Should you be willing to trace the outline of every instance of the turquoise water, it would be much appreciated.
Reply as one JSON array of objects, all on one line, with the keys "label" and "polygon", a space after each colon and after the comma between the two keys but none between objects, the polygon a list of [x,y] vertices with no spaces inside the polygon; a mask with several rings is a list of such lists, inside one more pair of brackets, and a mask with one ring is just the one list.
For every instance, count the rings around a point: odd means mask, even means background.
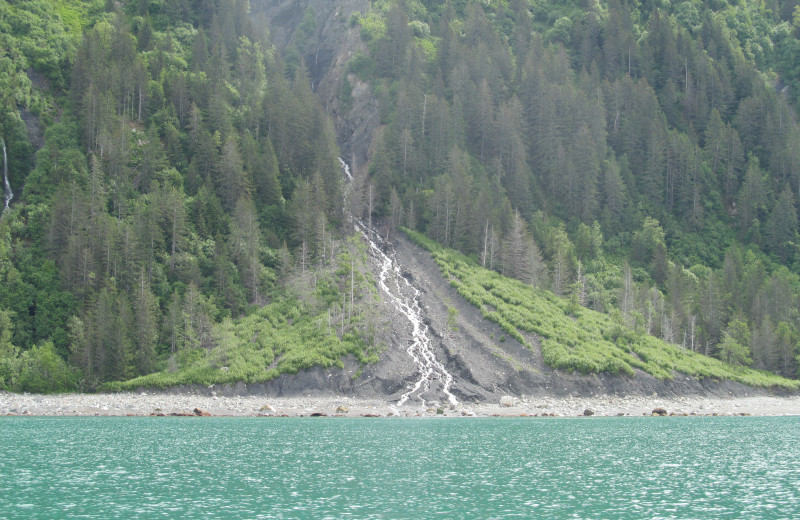
[{"label": "turquoise water", "polygon": [[374,519],[620,518],[800,518],[800,418],[712,417],[707,418],[413,419],[104,418],[42,418],[0,417],[0,518],[169,518]]}]

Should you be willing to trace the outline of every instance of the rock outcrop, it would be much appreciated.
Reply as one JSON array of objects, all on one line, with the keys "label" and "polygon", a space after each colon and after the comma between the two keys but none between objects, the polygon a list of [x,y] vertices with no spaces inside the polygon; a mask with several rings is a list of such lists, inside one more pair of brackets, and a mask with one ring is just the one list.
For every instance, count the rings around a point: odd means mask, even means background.
[{"label": "rock outcrop", "polygon": [[[290,48],[300,52],[309,73],[312,88],[319,96],[325,109],[333,118],[342,157],[349,163],[354,175],[367,165],[374,136],[379,124],[378,104],[369,85],[361,81],[353,74],[348,74],[347,66],[351,59],[360,52],[366,52],[366,48],[360,37],[360,25],[351,26],[350,19],[355,12],[365,13],[371,5],[368,0],[250,0],[251,18],[256,25],[268,28],[273,43],[281,53]],[[313,31],[300,42],[297,30],[307,13],[313,13]],[[351,88],[351,101],[347,107],[342,102],[341,95],[345,77]]]},{"label": "rock outcrop", "polygon": [[500,405],[506,407],[510,407],[514,406],[516,399],[511,396],[505,395],[500,398]]},{"label": "rock outcrop", "polygon": [[[485,320],[480,311],[463,300],[441,275],[438,267],[427,252],[412,244],[403,235],[395,234],[384,247],[400,266],[404,277],[421,291],[420,302],[432,339],[432,350],[453,377],[452,392],[459,403],[496,402],[504,397],[522,396],[656,395],[662,397],[689,395],[732,396],[753,393],[753,389],[728,381],[700,380],[679,374],[672,380],[660,380],[639,371],[633,378],[604,374],[586,375],[556,371],[545,365],[537,336],[526,338],[530,348],[506,336],[498,326]],[[279,51],[298,52],[307,66],[312,86],[333,119],[342,156],[356,177],[365,172],[376,137],[380,132],[378,105],[370,86],[348,71],[348,64],[358,53],[367,51],[359,26],[350,22],[353,13],[364,13],[370,8],[370,0],[250,0],[251,16],[255,24],[269,30],[273,43]],[[250,384],[234,393],[285,395],[346,395],[362,397],[381,397],[397,402],[414,385],[418,372],[406,350],[413,333],[403,320],[395,319],[392,307],[383,301],[380,313],[385,318],[377,340],[384,347],[378,363],[363,366],[352,357],[343,360],[344,369],[316,368],[293,375],[285,375],[264,384]],[[351,102],[343,103],[341,93],[346,79],[352,90]],[[455,327],[448,324],[448,310],[453,307],[458,311]],[[446,399],[446,395],[430,395],[426,399]],[[296,32],[302,23],[305,27],[301,33]]]}]

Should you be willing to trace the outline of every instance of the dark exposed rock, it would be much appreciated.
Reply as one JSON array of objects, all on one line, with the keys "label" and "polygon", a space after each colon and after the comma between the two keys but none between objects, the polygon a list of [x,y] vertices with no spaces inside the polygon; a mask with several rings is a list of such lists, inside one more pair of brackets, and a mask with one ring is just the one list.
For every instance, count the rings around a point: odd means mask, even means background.
[{"label": "dark exposed rock", "polygon": [[43,147],[45,141],[42,126],[38,116],[32,112],[20,106],[18,111],[21,118],[25,124],[29,141],[36,151],[37,151]]},{"label": "dark exposed rock", "polygon": [[667,410],[663,408],[659,407],[652,409],[652,415],[661,416],[667,416],[668,414]]},{"label": "dark exposed rock", "polygon": [[[483,319],[479,310],[466,303],[440,275],[430,257],[399,234],[392,238],[403,277],[419,288],[425,313],[424,322],[430,329],[430,335],[455,382],[451,390],[462,402],[495,401],[504,394],[536,396],[590,396],[599,393],[611,395],[657,395],[665,397],[686,395],[735,396],[754,391],[738,383],[680,376],[670,380],[660,380],[639,371],[632,378],[603,374],[586,376],[555,371],[544,365],[538,338],[531,336],[529,348],[508,337],[501,343],[497,338],[506,336],[499,327]],[[308,8],[314,13],[314,32],[308,39],[316,44],[300,48],[312,86],[335,123],[341,155],[349,163],[354,174],[367,166],[380,126],[379,108],[371,86],[348,72],[347,63],[358,53],[367,51],[358,27],[349,25],[350,16],[356,12],[365,13],[370,7],[370,0],[250,0],[251,21],[259,28],[269,28],[271,39],[279,52],[293,45],[295,34]],[[279,396],[344,394],[361,397],[381,396],[391,400],[399,397],[416,373],[400,339],[410,336],[395,319],[381,342],[387,346],[378,363],[363,367],[352,357],[344,360],[345,370],[316,368],[280,377],[265,384],[226,386],[221,395],[265,394]],[[459,310],[458,331],[448,330],[445,326],[449,304]],[[345,78],[352,88],[352,106],[344,107],[340,96]],[[783,84],[776,83],[776,90],[783,90]]]},{"label": "dark exposed rock", "polygon": [[211,416],[211,414],[209,412],[201,410],[200,408],[195,408],[193,411],[194,415],[199,416]]},{"label": "dark exposed rock", "polygon": [[588,408],[584,410],[583,415],[586,416],[592,416],[596,413],[590,409],[589,410]]}]

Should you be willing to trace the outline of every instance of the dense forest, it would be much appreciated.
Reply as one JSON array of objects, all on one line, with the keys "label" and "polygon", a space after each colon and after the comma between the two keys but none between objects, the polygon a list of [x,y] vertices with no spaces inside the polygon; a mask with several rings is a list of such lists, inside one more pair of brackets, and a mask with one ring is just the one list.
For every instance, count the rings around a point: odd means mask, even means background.
[{"label": "dense forest", "polygon": [[582,305],[616,316],[633,329],[736,364],[750,365],[791,377],[797,374],[799,296],[796,198],[800,192],[800,131],[796,116],[800,94],[800,9],[795,1],[756,5],[724,2],[530,2],[523,0],[481,2],[373,1],[369,11],[353,15],[348,23],[359,28],[367,50],[353,59],[341,90],[345,108],[354,82],[369,82],[381,102],[381,127],[366,183],[379,193],[375,211],[388,217],[402,211],[406,225],[478,259],[482,265],[562,296],[577,297]]},{"label": "dense forest", "polygon": [[342,30],[359,30],[362,46],[339,83],[338,110],[353,111],[352,90],[366,84],[381,108],[367,167],[355,169],[354,189],[345,200],[335,130],[313,89],[306,66],[316,50],[314,12],[310,8],[284,57],[273,47],[267,30],[253,26],[248,0],[29,1],[0,3],[0,128],[8,182],[0,229],[0,388],[35,391],[115,389],[125,385],[260,381],[315,365],[337,366],[348,353],[364,364],[378,359],[380,323],[364,245],[348,229],[346,214],[354,213],[390,233],[402,225],[460,251],[484,267],[605,314],[620,327],[735,364],[797,378],[800,304],[797,198],[800,194],[800,8],[795,0],[754,4],[698,1],[674,2],[482,0],[373,0],[369,9],[341,19]]},{"label": "dense forest", "polygon": [[[373,295],[366,282],[363,245],[332,239],[342,217],[341,175],[333,132],[301,66],[290,70],[275,53],[264,31],[256,32],[249,22],[246,0],[217,5],[213,2],[61,2],[54,11],[50,2],[0,3],[3,95],[2,133],[9,152],[9,181],[15,194],[0,226],[0,386],[28,390],[96,389],[104,382],[125,380],[162,369],[213,370],[225,365],[229,380],[249,379],[255,369],[263,379],[317,364],[334,365],[345,352],[369,360],[373,322],[365,304]],[[320,312],[337,327],[317,327]],[[232,319],[250,317],[233,326]],[[33,155],[36,138],[41,148]]]}]

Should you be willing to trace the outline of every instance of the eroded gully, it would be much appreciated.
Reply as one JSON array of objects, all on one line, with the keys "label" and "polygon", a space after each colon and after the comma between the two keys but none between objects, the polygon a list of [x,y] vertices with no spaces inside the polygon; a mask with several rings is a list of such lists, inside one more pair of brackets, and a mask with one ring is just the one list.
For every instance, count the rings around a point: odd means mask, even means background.
[{"label": "eroded gully", "polygon": [[[415,379],[397,401],[397,407],[414,400],[424,406],[435,400],[439,400],[442,396],[454,407],[459,402],[451,390],[454,380],[453,376],[446,368],[443,362],[437,358],[430,335],[430,330],[423,318],[420,300],[421,290],[404,276],[392,250],[391,244],[386,242],[373,230],[368,228],[364,223],[359,221],[354,224],[357,232],[361,233],[368,244],[370,256],[379,264],[378,284],[391,306],[411,324],[411,337],[407,342],[406,351],[417,369]],[[340,159],[343,171],[348,180],[352,179],[347,165]]]}]

